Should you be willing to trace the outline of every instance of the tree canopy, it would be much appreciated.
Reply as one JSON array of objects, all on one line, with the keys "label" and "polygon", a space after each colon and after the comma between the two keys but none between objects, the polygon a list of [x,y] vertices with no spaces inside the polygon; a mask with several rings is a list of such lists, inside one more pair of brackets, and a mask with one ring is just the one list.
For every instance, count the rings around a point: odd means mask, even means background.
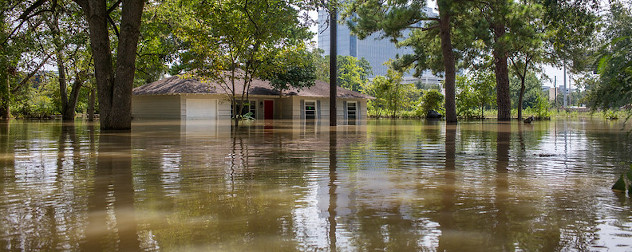
[{"label": "tree canopy", "polygon": [[[175,36],[187,44],[187,48],[181,52],[177,63],[180,70],[185,70],[188,75],[194,75],[206,81],[219,83],[221,88],[229,92],[237,127],[239,119],[235,116],[241,114],[242,104],[248,100],[248,91],[252,80],[256,78],[273,80],[274,85],[280,89],[285,89],[285,83],[302,86],[308,86],[310,81],[296,80],[297,77],[313,78],[313,74],[308,73],[314,69],[309,64],[299,63],[301,59],[309,60],[304,51],[305,41],[311,36],[307,24],[299,19],[299,10],[303,1],[291,0],[230,0],[219,2],[170,0],[163,3],[163,10],[169,12]],[[243,82],[243,86],[236,83]]]},{"label": "tree canopy", "polygon": [[589,105],[594,108],[617,108],[624,105],[632,103],[632,59],[630,56],[632,52],[632,15],[632,9],[620,3],[615,2],[611,4],[609,13],[606,16],[605,22],[604,37],[606,39],[600,49],[597,64],[598,81],[587,83],[588,95],[587,100]]}]

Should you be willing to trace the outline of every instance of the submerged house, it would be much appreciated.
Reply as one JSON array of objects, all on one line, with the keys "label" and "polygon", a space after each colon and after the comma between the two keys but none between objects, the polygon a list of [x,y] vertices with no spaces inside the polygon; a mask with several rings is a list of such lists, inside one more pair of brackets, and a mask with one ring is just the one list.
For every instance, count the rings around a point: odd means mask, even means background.
[{"label": "submerged house", "polygon": [[[195,79],[190,79],[174,76],[138,87],[133,89],[132,106],[132,118],[143,119],[230,119],[232,115],[229,93],[216,83],[204,83]],[[318,81],[311,87],[300,90],[293,89],[284,91],[283,94],[272,88],[269,81],[254,79],[251,83],[248,98],[244,108],[244,112],[251,112],[253,117],[257,119],[329,119],[329,83]],[[338,87],[337,92],[337,116],[339,120],[356,120],[367,119],[367,101],[375,98],[357,92]],[[236,89],[240,95],[243,85],[243,81]]]}]

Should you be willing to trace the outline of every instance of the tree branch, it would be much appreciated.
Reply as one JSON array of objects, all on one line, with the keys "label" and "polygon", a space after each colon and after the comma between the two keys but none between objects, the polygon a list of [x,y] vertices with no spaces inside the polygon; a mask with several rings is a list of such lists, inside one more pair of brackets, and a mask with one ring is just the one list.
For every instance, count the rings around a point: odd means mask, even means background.
[{"label": "tree branch", "polygon": [[421,29],[423,31],[427,31],[439,28],[439,25],[437,24],[435,25],[433,25],[429,27],[421,27],[411,26],[405,27],[408,29]]},{"label": "tree branch", "polygon": [[31,12],[37,8],[42,5],[47,1],[45,0],[38,0],[30,6],[20,15],[18,19],[25,20],[27,19]]},{"label": "tree branch", "polygon": [[24,78],[16,87],[11,90],[12,93],[15,93],[21,89],[45,64],[49,58],[50,59],[52,56],[52,54],[48,54],[46,58],[40,62],[40,64]]},{"label": "tree branch", "polygon": [[117,39],[119,36],[120,38],[118,29],[114,21],[111,17],[111,16],[108,15],[107,18],[108,16],[108,21],[111,25],[114,31],[116,36],[117,36]]},{"label": "tree branch", "polygon": [[118,7],[122,2],[122,0],[118,0],[117,2],[113,4],[113,7],[112,5],[109,9],[108,7],[107,13],[108,15]]}]

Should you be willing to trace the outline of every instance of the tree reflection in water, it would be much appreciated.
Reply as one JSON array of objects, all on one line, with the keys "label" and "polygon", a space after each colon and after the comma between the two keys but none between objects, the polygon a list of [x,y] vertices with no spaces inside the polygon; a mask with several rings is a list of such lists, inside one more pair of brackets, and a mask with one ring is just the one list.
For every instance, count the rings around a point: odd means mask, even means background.
[{"label": "tree reflection in water", "polygon": [[458,235],[455,235],[457,232],[455,224],[455,215],[456,191],[455,184],[456,180],[455,175],[456,129],[457,125],[453,124],[446,124],[445,141],[445,156],[444,187],[442,190],[441,205],[443,206],[439,210],[437,222],[440,224],[441,235],[439,238],[438,251],[451,251],[459,248],[462,241]]},{"label": "tree reflection in water", "polygon": [[132,176],[131,138],[130,134],[125,132],[117,133],[106,132],[100,134],[98,144],[98,151],[94,176],[93,188],[88,201],[88,217],[86,229],[86,238],[81,250],[90,251],[104,251],[108,250],[131,251],[139,250],[140,246],[137,231],[137,224],[134,207],[134,192]]},{"label": "tree reflection in water", "polygon": [[512,249],[512,241],[508,237],[509,229],[508,217],[510,209],[509,208],[509,190],[508,173],[509,157],[511,142],[511,124],[507,122],[498,122],[496,132],[496,175],[494,201],[493,203],[496,210],[496,214],[494,217],[494,222],[491,227],[492,231],[492,241],[493,247],[499,250],[504,251]]},{"label": "tree reflection in water", "polygon": [[336,183],[337,177],[336,171],[337,167],[337,130],[333,125],[330,131],[329,146],[329,184],[328,182],[329,190],[329,199],[328,214],[329,230],[328,234],[329,240],[329,244],[331,251],[336,251],[336,224],[337,226],[336,217],[337,196],[336,191],[337,187]]}]

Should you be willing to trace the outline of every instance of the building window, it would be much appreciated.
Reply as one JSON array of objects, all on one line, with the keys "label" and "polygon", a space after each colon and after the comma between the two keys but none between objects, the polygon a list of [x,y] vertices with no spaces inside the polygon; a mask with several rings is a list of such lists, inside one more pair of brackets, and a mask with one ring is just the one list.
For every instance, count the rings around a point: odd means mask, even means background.
[{"label": "building window", "polygon": [[305,119],[316,119],[316,112],[317,114],[316,107],[316,102],[314,101],[305,101],[305,108],[304,106],[305,114]]},{"label": "building window", "polygon": [[[241,112],[241,116],[243,116],[249,113],[252,113],[249,115],[253,118],[256,118],[256,101],[244,101],[242,107]],[[235,117],[234,116],[234,110],[232,104],[231,105],[231,118]]]},{"label": "building window", "polygon": [[257,102],[253,100],[249,101],[249,112],[250,112],[252,117],[255,118],[256,118],[257,110],[256,111],[257,106]]},{"label": "building window", "polygon": [[348,120],[356,120],[357,118],[357,102],[353,101],[349,101],[351,102],[347,102],[347,116]]}]

